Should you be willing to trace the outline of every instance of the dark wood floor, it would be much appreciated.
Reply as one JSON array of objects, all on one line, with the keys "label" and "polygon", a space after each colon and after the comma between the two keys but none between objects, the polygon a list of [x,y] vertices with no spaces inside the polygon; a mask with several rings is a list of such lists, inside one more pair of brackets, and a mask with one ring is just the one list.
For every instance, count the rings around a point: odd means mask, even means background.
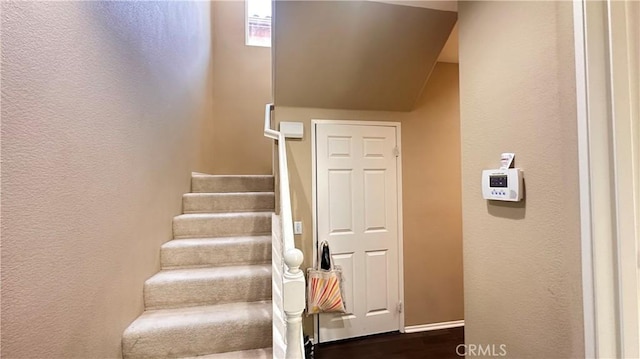
[{"label": "dark wood floor", "polygon": [[402,334],[397,332],[377,335],[317,345],[315,347],[315,359],[355,359],[359,358],[376,359],[392,359],[431,358],[435,359],[446,358],[460,358],[456,353],[456,346],[464,343],[464,329],[462,327],[408,334]]}]

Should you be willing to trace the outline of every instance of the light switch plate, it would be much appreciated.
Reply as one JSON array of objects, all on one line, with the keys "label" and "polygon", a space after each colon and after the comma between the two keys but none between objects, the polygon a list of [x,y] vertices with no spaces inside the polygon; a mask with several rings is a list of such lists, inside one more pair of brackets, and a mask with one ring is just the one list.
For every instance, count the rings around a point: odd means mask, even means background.
[{"label": "light switch plate", "polygon": [[295,221],[294,224],[294,234],[298,235],[303,233],[303,226],[301,221]]}]

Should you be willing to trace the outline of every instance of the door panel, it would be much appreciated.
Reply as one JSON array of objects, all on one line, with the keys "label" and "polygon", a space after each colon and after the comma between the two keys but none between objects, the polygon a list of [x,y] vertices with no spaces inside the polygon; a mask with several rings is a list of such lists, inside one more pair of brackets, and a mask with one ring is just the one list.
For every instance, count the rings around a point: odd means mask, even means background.
[{"label": "door panel", "polygon": [[316,139],[317,211],[318,241],[329,241],[335,264],[343,269],[343,286],[348,314],[321,314],[319,321],[320,328],[319,341],[323,342],[397,330],[399,329],[399,314],[397,308],[399,301],[398,235],[397,158],[395,154],[396,142],[396,128],[392,126],[335,124],[317,124]]},{"label": "door panel", "polygon": [[365,233],[373,231],[387,231],[386,218],[386,214],[385,195],[386,185],[385,181],[386,171],[376,169],[374,170],[364,170],[364,209]]},{"label": "door panel", "polygon": [[367,316],[382,312],[388,311],[389,307],[386,294],[388,290],[388,280],[387,275],[389,270],[387,260],[387,250],[381,250],[379,251],[369,251],[365,253],[365,272],[367,293],[366,294],[366,314]]},{"label": "door panel", "polygon": [[328,217],[329,221],[329,230],[330,234],[345,233],[353,233],[353,196],[352,180],[353,174],[351,170],[339,169],[328,169],[329,207]]}]

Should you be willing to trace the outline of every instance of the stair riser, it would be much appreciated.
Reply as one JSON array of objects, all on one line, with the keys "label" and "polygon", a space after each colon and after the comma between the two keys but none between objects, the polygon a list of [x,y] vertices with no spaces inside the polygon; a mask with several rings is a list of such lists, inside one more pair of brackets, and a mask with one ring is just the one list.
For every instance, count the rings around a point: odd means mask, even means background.
[{"label": "stair riser", "polygon": [[183,196],[183,213],[211,213],[234,212],[245,212],[274,211],[275,202],[273,193],[265,192],[264,194],[260,193],[250,194],[187,194]]},{"label": "stair riser", "polygon": [[126,334],[123,338],[123,353],[125,359],[175,358],[262,348],[271,346],[272,338],[272,329],[271,318],[264,315],[256,317],[248,313],[245,317],[232,320],[201,323],[188,327],[159,327],[154,332],[139,336]]},{"label": "stair riser", "polygon": [[146,309],[156,309],[186,307],[205,305],[211,305],[238,302],[249,302],[267,300],[271,298],[271,279],[270,272],[257,277],[233,277],[209,279],[192,280],[177,282],[168,282],[145,285],[144,292]]},{"label": "stair riser", "polygon": [[271,233],[271,213],[265,213],[264,215],[258,214],[247,216],[227,216],[198,218],[192,217],[186,218],[175,217],[173,223],[174,238],[224,237],[250,235],[263,235]]},{"label": "stair riser", "polygon": [[240,177],[192,176],[192,193],[218,193],[241,192],[274,192],[274,180],[272,176],[250,176]]},{"label": "stair riser", "polygon": [[166,246],[161,249],[161,262],[163,268],[186,267],[219,266],[223,266],[267,263],[271,261],[271,240],[250,241],[252,240],[237,239],[237,243],[229,243],[230,241],[213,245],[194,245],[186,247],[172,247]]}]

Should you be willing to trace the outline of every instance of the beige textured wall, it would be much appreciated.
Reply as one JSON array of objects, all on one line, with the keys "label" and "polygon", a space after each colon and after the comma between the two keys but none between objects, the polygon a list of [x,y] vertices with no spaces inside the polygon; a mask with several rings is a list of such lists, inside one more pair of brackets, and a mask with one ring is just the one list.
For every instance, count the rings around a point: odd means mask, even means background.
[{"label": "beige textured wall", "polygon": [[463,300],[462,228],[459,103],[458,76],[458,64],[438,63],[428,82],[415,110],[402,120],[404,246],[406,325],[433,323],[464,319]]},{"label": "beige textured wall", "polygon": [[275,106],[333,108],[357,110],[394,111],[410,111],[414,109],[423,88],[456,21],[456,12],[365,1],[278,1],[275,6],[274,83]]},{"label": "beige textured wall", "polygon": [[272,174],[272,141],[263,136],[264,120],[264,106],[272,101],[271,76],[271,48],[250,46],[245,46],[245,1],[213,1],[212,6],[212,75],[214,132],[213,145],[214,161],[213,174]]},{"label": "beige textured wall", "polygon": [[[303,140],[287,140],[294,220],[303,220],[305,230],[303,235],[296,235],[296,245],[305,252],[306,267],[311,265],[313,239],[312,232],[312,202],[311,119],[318,119],[384,121],[402,122],[403,200],[404,232],[405,315],[406,325],[414,325],[463,319],[461,198],[460,191],[460,164],[458,74],[458,65],[438,63],[419,102],[418,108],[412,112],[388,112],[276,107],[275,115],[276,121],[303,122],[305,133]],[[307,324],[308,333],[312,330]]]},{"label": "beige textured wall", "polygon": [[[478,2],[459,2],[459,42],[462,160],[462,182],[465,312],[465,341],[469,344],[506,344],[507,356],[515,358],[575,358],[584,356],[581,279],[577,142],[572,11],[571,2]],[[515,164],[524,170],[526,192],[524,201],[516,204],[489,203],[481,198],[481,170],[499,166],[500,152],[516,152]]]},{"label": "beige textured wall", "polygon": [[[635,161],[635,199],[636,225],[640,227],[640,30],[640,2],[631,3],[627,3],[628,21],[629,46],[631,54],[629,57],[629,72],[637,81],[629,81],[636,84],[630,86],[630,95],[632,106],[631,112],[635,135],[633,142],[633,154]],[[640,238],[637,236],[640,230],[636,230],[637,235],[636,240],[636,252],[637,258],[640,258]],[[638,282],[637,289],[636,298],[640,298],[640,282]],[[637,277],[640,281],[640,259],[637,267]]]},{"label": "beige textured wall", "polygon": [[142,284],[159,269],[159,246],[171,238],[171,218],[181,211],[181,195],[189,189],[190,170],[209,171],[212,166],[203,160],[203,154],[210,154],[210,128],[205,120],[210,106],[206,98],[210,52],[210,10],[207,2],[2,2],[2,245],[2,318],[1,357],[8,358],[119,358],[122,331],[143,311]]}]

